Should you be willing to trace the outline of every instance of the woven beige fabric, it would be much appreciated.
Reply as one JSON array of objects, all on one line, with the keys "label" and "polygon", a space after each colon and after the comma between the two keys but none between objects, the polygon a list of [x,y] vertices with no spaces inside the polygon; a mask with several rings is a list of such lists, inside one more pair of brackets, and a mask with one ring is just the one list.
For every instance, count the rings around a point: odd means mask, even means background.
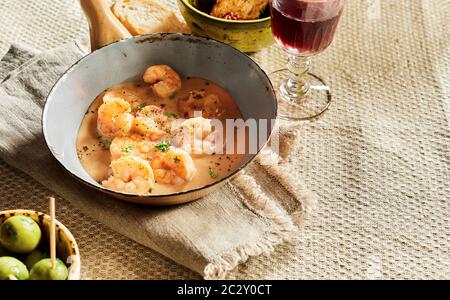
[{"label": "woven beige fabric", "polygon": [[[298,146],[298,152],[291,155],[291,176],[300,173],[320,196],[320,205],[294,243],[277,248],[275,256],[254,258],[231,274],[237,278],[450,278],[449,232],[450,208],[449,140],[450,60],[449,1],[416,0],[353,1],[349,0],[334,45],[316,60],[314,70],[324,75],[334,87],[335,101],[330,111],[318,121],[306,125],[304,139]],[[192,278],[193,273],[79,215],[77,211],[60,199],[60,220],[69,226],[79,238],[83,259],[84,278]],[[75,1],[25,1],[5,0],[0,2],[0,45],[3,52],[11,42],[23,41],[38,49],[51,48],[72,39],[85,37],[87,30],[81,13]],[[0,164],[0,207],[42,207],[41,200],[50,192],[22,173]],[[282,67],[284,56],[274,46],[253,56],[268,71]]]}]

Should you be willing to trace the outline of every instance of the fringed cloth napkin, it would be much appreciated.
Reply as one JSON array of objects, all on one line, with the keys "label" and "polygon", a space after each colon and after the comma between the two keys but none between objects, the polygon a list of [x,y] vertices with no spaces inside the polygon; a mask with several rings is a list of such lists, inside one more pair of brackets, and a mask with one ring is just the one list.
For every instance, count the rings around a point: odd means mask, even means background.
[{"label": "fringed cloth napkin", "polygon": [[226,273],[253,256],[271,253],[275,246],[295,236],[307,212],[314,206],[315,198],[304,186],[299,175],[293,172],[285,162],[292,147],[299,144],[299,128],[282,125],[278,127],[280,147],[280,155],[268,150],[263,150],[256,160],[234,179],[218,191],[202,199],[185,205],[159,208],[138,206],[122,202],[88,188],[66,174],[47,150],[41,130],[41,115],[47,94],[59,77],[76,61],[87,53],[77,43],[70,43],[60,48],[39,54],[19,46],[12,46],[0,63],[0,157],[13,166],[29,174],[42,184],[48,187],[90,216],[105,224],[114,230],[144,245],[201,274],[206,278],[226,278]]}]

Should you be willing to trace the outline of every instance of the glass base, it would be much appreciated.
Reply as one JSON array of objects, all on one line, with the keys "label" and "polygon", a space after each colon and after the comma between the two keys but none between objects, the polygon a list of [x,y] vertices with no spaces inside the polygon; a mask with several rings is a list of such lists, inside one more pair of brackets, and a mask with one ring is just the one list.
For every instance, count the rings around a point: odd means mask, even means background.
[{"label": "glass base", "polygon": [[319,117],[321,115],[329,108],[332,99],[330,87],[319,77],[309,72],[303,75],[302,79],[309,84],[307,88],[296,91],[287,86],[290,73],[287,69],[282,69],[271,73],[269,76],[272,82],[278,97],[278,117],[287,120],[308,120]]}]

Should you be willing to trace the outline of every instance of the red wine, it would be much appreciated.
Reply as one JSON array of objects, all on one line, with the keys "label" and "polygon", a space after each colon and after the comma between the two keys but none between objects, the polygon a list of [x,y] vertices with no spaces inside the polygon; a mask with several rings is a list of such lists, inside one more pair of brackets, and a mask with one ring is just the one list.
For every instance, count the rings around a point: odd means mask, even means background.
[{"label": "red wine", "polygon": [[337,0],[271,0],[270,6],[272,21],[272,30],[276,40],[290,51],[296,53],[304,54],[317,53],[328,47],[332,41],[341,15],[343,10],[343,1]]}]

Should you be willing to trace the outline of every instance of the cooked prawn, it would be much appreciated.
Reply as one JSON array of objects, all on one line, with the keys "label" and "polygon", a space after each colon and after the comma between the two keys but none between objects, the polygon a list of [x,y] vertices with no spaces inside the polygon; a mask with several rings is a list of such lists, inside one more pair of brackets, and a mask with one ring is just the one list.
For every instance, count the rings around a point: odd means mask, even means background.
[{"label": "cooked prawn", "polygon": [[184,183],[192,179],[196,172],[196,169],[193,161],[190,155],[186,151],[174,147],[170,147],[166,152],[160,154],[153,157],[150,163],[154,171],[156,182],[161,183],[176,185]]},{"label": "cooked prawn", "polygon": [[166,65],[155,65],[148,68],[145,72],[143,78],[145,82],[151,84],[153,88],[154,93],[158,96],[162,98],[167,98],[172,97],[178,92],[181,87],[181,79],[179,75],[170,67]]},{"label": "cooked prawn", "polygon": [[178,99],[178,107],[180,114],[186,118],[193,118],[196,112],[201,112],[201,115],[206,118],[215,118],[219,119],[223,117],[225,111],[219,97],[215,94],[210,94],[206,95],[205,91],[200,90],[192,90],[187,97],[181,98]]},{"label": "cooked prawn", "polygon": [[132,156],[139,157],[143,159],[148,160],[152,158],[157,150],[155,147],[155,143],[145,140],[139,136],[133,135],[131,136],[121,137],[117,137],[112,140],[110,147],[110,151],[112,160],[115,160],[125,156]]},{"label": "cooked prawn", "polygon": [[164,110],[156,106],[152,105],[148,105],[141,110],[137,112],[136,116],[134,120],[133,129],[136,133],[140,134],[154,141],[161,139],[165,135],[167,134],[170,129],[170,122],[169,118],[164,115]]},{"label": "cooked prawn", "polygon": [[131,136],[127,137],[116,137],[112,142],[110,148],[111,156],[114,161],[124,157],[130,157],[142,159],[150,162],[150,165],[154,172],[157,183],[176,184],[180,184],[192,179],[196,171],[192,158],[186,151],[171,146],[166,144],[167,149],[160,150],[155,146],[158,144],[143,139],[139,136]]},{"label": "cooked prawn", "polygon": [[102,136],[109,137],[113,137],[127,134],[133,126],[134,117],[131,113],[131,108],[130,103],[119,97],[112,97],[104,99],[104,103],[100,106],[98,110],[97,127],[99,132]]},{"label": "cooked prawn", "polygon": [[120,98],[126,101],[131,104],[131,109],[134,110],[138,107],[144,103],[145,102],[130,89],[131,88],[121,87],[123,88],[107,90],[103,96],[103,100],[104,102],[114,98]]},{"label": "cooked prawn", "polygon": [[132,194],[150,194],[154,184],[154,175],[149,162],[141,158],[130,156],[125,156],[111,162],[111,167],[113,175],[101,183],[106,188]]},{"label": "cooked prawn", "polygon": [[213,129],[210,119],[200,117],[184,120],[174,132],[174,137],[172,142],[174,146],[178,147],[186,151],[191,154],[211,154],[217,151],[215,141],[216,133]]}]

